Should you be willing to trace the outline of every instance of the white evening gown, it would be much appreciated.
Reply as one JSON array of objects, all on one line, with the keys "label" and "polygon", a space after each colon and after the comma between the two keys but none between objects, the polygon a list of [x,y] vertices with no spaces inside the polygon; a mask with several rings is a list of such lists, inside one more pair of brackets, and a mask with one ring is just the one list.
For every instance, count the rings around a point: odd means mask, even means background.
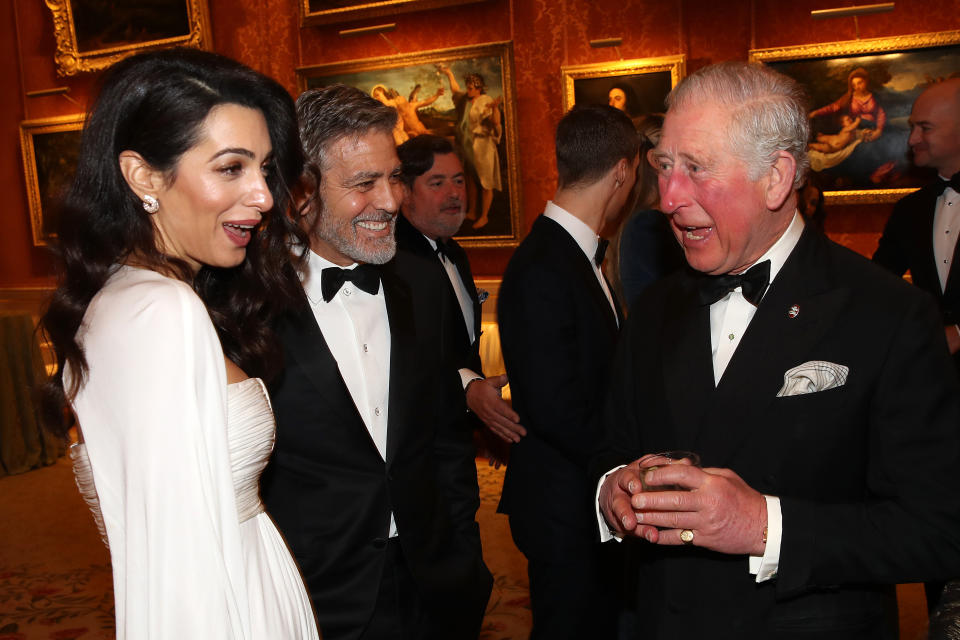
[{"label": "white evening gown", "polygon": [[258,481],[273,447],[275,422],[263,383],[255,377],[227,386],[221,348],[202,302],[186,284],[147,270],[121,267],[92,301],[78,335],[89,364],[89,376],[73,404],[86,442],[72,451],[79,488],[105,531],[113,566],[118,639],[313,639],[319,636],[302,578],[282,537],[260,503]]}]

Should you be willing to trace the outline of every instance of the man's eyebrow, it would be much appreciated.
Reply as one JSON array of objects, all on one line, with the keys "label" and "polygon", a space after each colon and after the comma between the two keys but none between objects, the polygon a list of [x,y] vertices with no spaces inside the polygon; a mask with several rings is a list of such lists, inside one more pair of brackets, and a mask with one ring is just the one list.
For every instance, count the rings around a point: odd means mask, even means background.
[{"label": "man's eyebrow", "polygon": [[347,178],[344,182],[345,184],[352,185],[371,180],[375,180],[383,176],[383,172],[375,171],[360,171]]},{"label": "man's eyebrow", "polygon": [[427,180],[451,178],[451,179],[461,177],[464,175],[463,170],[452,175],[448,175],[443,173],[436,173],[426,176]]}]

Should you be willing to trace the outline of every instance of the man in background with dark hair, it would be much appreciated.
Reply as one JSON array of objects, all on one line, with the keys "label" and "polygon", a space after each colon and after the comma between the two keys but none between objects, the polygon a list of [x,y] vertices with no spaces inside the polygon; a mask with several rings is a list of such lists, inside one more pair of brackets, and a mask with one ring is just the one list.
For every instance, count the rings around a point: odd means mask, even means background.
[{"label": "man in background with dark hair", "polygon": [[443,339],[447,290],[437,272],[418,259],[395,255],[394,225],[401,194],[400,169],[392,135],[397,111],[350,87],[335,85],[303,93],[297,101],[301,137],[307,158],[304,228],[311,238],[301,276],[305,293],[302,309],[286,317],[278,328],[286,368],[270,391],[278,426],[275,453],[261,484],[263,498],[301,566],[324,639],[476,639],[493,580],[482,559],[476,515],[479,499],[472,443],[464,419],[463,395]]},{"label": "man in background with dark hair", "polygon": [[637,172],[639,141],[628,116],[609,106],[576,106],[561,119],[556,132],[556,153],[559,178],[558,190],[510,260],[500,288],[498,310],[503,354],[511,385],[513,403],[528,434],[512,446],[499,510],[508,514],[513,538],[528,560],[534,639],[615,638],[618,609],[608,600],[620,590],[617,546],[602,548],[596,540],[596,519],[590,507],[594,492],[589,485],[588,460],[599,439],[599,411],[621,319],[620,307],[600,269],[606,242],[599,237],[615,220],[629,201]]},{"label": "man in background with dark hair", "polygon": [[[450,142],[444,138],[431,135],[419,135],[399,146],[397,152],[402,165],[401,179],[405,187],[396,229],[397,249],[419,256],[436,265],[449,285],[450,299],[455,305],[448,316],[452,321],[448,335],[451,347],[458,355],[455,365],[459,371],[467,403],[476,427],[486,427],[505,442],[517,442],[525,433],[516,413],[501,397],[500,390],[507,382],[506,374],[484,379],[479,350],[479,340],[481,332],[481,302],[466,253],[453,237],[462,225],[465,214],[465,181],[463,167]],[[504,447],[484,437],[491,459],[502,460]]]}]

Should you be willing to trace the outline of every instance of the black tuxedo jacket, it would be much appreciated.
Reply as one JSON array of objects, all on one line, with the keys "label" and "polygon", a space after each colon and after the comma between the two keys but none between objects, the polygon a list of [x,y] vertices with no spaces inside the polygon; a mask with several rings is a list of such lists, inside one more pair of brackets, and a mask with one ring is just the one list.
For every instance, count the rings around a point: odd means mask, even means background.
[{"label": "black tuxedo jacket", "polygon": [[442,637],[476,638],[493,580],[483,562],[475,514],[480,502],[470,432],[462,423],[465,412],[458,376],[443,363],[445,301],[437,297],[443,291],[434,271],[416,257],[400,256],[382,269],[382,282],[389,319],[391,342],[386,462],[380,455],[367,430],[305,298],[302,308],[284,319],[278,329],[284,349],[285,369],[270,391],[278,426],[275,452],[261,484],[264,502],[289,544],[301,568],[323,632],[340,637],[349,629],[359,633],[373,610],[385,558],[390,512],[394,512],[403,554],[430,614],[448,629]]},{"label": "black tuxedo jacket", "polygon": [[398,250],[413,254],[436,266],[446,282],[449,290],[448,300],[452,306],[448,313],[451,320],[448,336],[450,340],[450,348],[458,361],[453,364],[458,368],[469,368],[483,376],[479,349],[481,331],[481,307],[468,257],[462,247],[452,238],[447,241],[448,255],[455,266],[471,297],[473,306],[475,340],[471,343],[456,295],[445,269],[427,239],[402,214],[397,217],[396,234]]},{"label": "black tuxedo jacket", "polygon": [[[930,298],[808,227],[760,304],[718,386],[713,385],[709,307],[698,305],[696,276],[688,269],[655,284],[639,298],[645,312],[630,315],[611,374],[611,391],[605,411],[608,441],[594,469],[594,478],[645,453],[675,449],[698,451],[705,467],[729,467],[760,493],[781,497],[783,532],[778,576],[759,585],[748,571],[748,559],[689,547],[660,547],[629,540],[641,555],[640,605],[649,638],[762,638],[875,639],[897,637],[895,584],[960,576],[960,390],[948,357],[938,316]],[[778,397],[787,370],[810,361],[825,361],[850,367],[846,385],[805,395]]]},{"label": "black tuxedo jacket", "polygon": [[[541,215],[508,263],[499,292],[498,317],[504,359],[511,386],[513,405],[528,433],[521,441],[512,445],[499,510],[511,515],[511,524],[525,520],[546,527],[542,545],[562,548],[569,536],[590,541],[596,536],[596,516],[589,511],[594,492],[589,486],[588,461],[600,438],[598,417],[618,331],[617,319],[588,259],[572,237],[556,222]],[[543,524],[560,523],[561,527]]]},{"label": "black tuxedo jacket", "polygon": [[[880,239],[877,251],[873,254],[873,260],[897,275],[902,277],[909,269],[914,284],[934,296],[939,303],[943,324],[960,324],[960,241],[956,245],[946,288],[942,292],[933,250],[933,226],[938,190],[935,183],[910,194],[897,202]],[[955,365],[960,371],[960,353],[954,356]]]}]

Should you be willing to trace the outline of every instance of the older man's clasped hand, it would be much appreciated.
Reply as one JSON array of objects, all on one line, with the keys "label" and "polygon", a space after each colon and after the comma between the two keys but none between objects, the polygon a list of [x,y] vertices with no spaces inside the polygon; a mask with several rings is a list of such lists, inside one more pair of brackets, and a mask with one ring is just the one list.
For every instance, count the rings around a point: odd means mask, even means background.
[{"label": "older man's clasped hand", "polygon": [[[646,456],[609,474],[601,486],[599,497],[600,512],[616,535],[638,537],[658,545],[674,545],[691,544],[724,553],[763,556],[767,521],[766,501],[763,495],[750,487],[732,470],[721,468],[700,468],[687,464],[666,464],[645,472],[647,486],[678,485],[685,490],[644,491],[641,482],[641,460],[646,468],[651,462]],[[680,538],[684,529],[694,534],[686,534],[687,542]]]}]

